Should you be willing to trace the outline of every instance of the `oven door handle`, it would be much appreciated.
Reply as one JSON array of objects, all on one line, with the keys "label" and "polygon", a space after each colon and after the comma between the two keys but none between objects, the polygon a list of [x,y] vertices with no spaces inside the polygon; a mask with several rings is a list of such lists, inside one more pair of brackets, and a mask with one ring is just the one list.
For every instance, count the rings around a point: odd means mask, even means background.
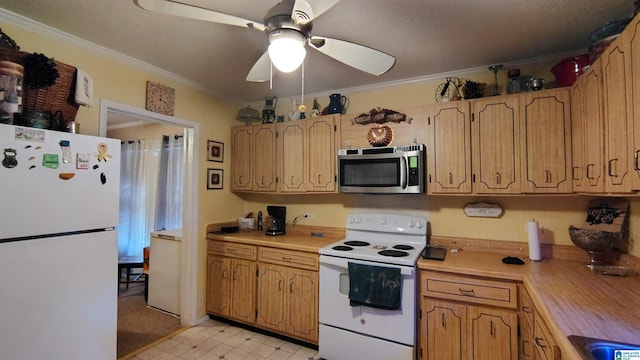
[{"label": "oven door handle", "polygon": [[375,266],[391,268],[400,268],[401,275],[406,276],[413,276],[415,269],[412,267],[400,266],[396,266],[388,264],[384,264],[366,261],[360,261],[352,259],[348,259],[326,256],[322,255],[320,258],[320,265],[325,264],[336,266],[348,271],[348,264],[349,262],[358,264]]}]

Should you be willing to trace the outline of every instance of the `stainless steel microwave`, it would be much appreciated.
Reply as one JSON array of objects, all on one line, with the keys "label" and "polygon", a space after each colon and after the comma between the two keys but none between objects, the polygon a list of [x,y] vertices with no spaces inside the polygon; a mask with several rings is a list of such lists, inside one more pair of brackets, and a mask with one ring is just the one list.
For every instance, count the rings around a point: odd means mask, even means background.
[{"label": "stainless steel microwave", "polygon": [[425,157],[425,146],[421,144],[411,144],[413,145],[350,149],[338,149],[338,191],[344,193],[372,193],[387,194],[424,193],[425,189],[424,179]]}]

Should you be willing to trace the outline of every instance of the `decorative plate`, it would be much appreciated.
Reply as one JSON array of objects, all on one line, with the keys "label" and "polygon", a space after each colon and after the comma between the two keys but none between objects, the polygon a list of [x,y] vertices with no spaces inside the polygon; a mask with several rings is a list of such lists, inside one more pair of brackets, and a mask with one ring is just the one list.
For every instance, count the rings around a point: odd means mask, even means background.
[{"label": "decorative plate", "polygon": [[367,140],[372,146],[377,147],[387,146],[392,143],[393,137],[393,132],[391,127],[385,125],[381,125],[376,127],[372,127],[369,131],[367,135]]}]

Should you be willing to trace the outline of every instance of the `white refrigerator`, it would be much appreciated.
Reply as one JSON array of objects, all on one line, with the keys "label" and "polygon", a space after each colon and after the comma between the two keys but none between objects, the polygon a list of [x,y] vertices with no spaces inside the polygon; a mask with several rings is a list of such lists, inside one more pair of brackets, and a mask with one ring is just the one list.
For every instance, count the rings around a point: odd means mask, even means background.
[{"label": "white refrigerator", "polygon": [[120,162],[120,140],[0,124],[0,286],[0,359],[14,360],[49,359],[97,359],[116,360],[117,309],[117,234],[115,228],[118,222]]}]

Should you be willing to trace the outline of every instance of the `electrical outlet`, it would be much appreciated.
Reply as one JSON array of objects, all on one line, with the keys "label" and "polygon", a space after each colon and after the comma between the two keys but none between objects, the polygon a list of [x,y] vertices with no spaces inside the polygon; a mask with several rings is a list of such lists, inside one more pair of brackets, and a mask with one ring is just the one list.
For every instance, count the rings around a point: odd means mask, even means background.
[{"label": "electrical outlet", "polygon": [[313,213],[308,212],[304,214],[304,218],[307,219],[313,219]]}]

